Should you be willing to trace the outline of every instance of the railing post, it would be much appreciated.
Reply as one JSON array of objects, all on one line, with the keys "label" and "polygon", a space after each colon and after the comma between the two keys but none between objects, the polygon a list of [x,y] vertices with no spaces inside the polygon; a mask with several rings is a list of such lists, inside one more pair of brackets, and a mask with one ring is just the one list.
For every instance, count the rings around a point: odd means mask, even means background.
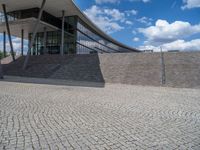
[{"label": "railing post", "polygon": [[21,33],[21,56],[25,55],[24,54],[24,30],[22,28]]},{"label": "railing post", "polygon": [[15,61],[15,56],[13,48],[12,37],[11,36],[10,29],[8,21],[8,18],[6,10],[6,5],[4,4],[2,4],[4,14],[6,26],[9,40],[11,51],[11,53],[13,61]]},{"label": "railing post", "polygon": [[31,39],[31,40],[27,54],[26,58],[25,59],[24,66],[23,64],[23,69],[26,69],[29,59],[31,52],[31,48],[32,48],[35,41],[35,37],[36,37],[39,25],[43,12],[46,1],[47,0],[43,0],[42,3],[39,14],[35,27],[33,31],[33,35]]},{"label": "railing post", "polygon": [[3,52],[5,58],[6,56],[6,32],[4,30],[3,35]]}]

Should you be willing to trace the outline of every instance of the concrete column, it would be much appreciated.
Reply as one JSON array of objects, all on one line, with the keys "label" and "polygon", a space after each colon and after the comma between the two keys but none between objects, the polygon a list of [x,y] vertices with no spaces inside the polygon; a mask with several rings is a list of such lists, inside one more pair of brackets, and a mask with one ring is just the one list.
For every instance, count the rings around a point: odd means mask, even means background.
[{"label": "concrete column", "polygon": [[24,54],[24,30],[22,28],[21,33],[21,56],[25,55]]},{"label": "concrete column", "polygon": [[29,59],[31,52],[31,48],[32,48],[35,41],[35,38],[37,34],[38,29],[40,22],[43,12],[46,1],[47,0],[43,0],[42,3],[39,14],[36,24],[33,31],[33,35],[31,39],[29,47],[26,58],[25,59],[24,66],[23,64],[23,69],[26,69]]},{"label": "concrete column", "polygon": [[48,28],[44,27],[44,41],[43,39],[44,44],[43,42],[44,48],[44,54],[47,54],[47,29]]},{"label": "concrete column", "polygon": [[4,30],[3,35],[3,52],[5,58],[6,56],[6,32]]},{"label": "concrete column", "polygon": [[61,49],[60,54],[63,55],[64,55],[64,31],[65,25],[64,27],[65,23],[65,11],[62,11],[62,28],[61,41]]},{"label": "concrete column", "polygon": [[15,57],[14,53],[12,40],[11,36],[10,29],[9,25],[8,20],[6,9],[6,5],[4,4],[2,4],[4,14],[6,25],[8,36],[11,50],[11,54],[13,59],[13,61],[15,61]]}]

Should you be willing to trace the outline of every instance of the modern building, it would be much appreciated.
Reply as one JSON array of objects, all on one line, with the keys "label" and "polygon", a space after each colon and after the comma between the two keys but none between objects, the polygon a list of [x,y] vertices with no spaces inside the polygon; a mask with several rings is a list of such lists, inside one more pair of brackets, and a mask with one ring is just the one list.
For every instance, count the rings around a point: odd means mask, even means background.
[{"label": "modern building", "polygon": [[3,48],[6,52],[6,47],[5,43],[6,35],[8,35],[11,48],[11,52],[13,49],[11,36],[18,37],[22,39],[21,44],[22,54],[23,56],[24,44],[24,39],[29,40],[29,51],[30,55],[57,54],[80,54],[103,53],[114,53],[135,52],[139,52],[137,49],[129,47],[115,40],[101,30],[84,14],[80,10],[75,4],[72,0],[6,0],[0,0],[0,10],[1,14],[0,19],[0,32],[3,33],[4,41]]}]

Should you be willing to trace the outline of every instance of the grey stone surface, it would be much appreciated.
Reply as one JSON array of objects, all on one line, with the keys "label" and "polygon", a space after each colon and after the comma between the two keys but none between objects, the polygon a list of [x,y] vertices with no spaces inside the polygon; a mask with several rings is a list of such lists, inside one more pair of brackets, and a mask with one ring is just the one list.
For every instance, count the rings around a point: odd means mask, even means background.
[{"label": "grey stone surface", "polygon": [[[58,56],[54,55],[36,56],[31,57],[27,71],[22,70],[22,67],[24,59],[23,57],[19,58],[15,63],[4,64],[4,71],[6,75],[24,76],[29,77],[48,78],[69,80],[80,81],[95,82],[110,83],[119,83],[136,85],[140,85],[161,86],[162,72],[161,56],[160,53],[125,53],[121,54],[110,54],[88,55],[80,55]],[[165,66],[166,86],[174,87],[193,88],[200,88],[200,52],[186,52],[182,53],[164,53]]]},{"label": "grey stone surface", "polygon": [[149,87],[114,84],[106,84],[104,88],[62,86],[35,84],[15,83],[0,81],[0,149],[54,149],[98,149],[102,150],[109,149],[170,149],[200,149],[200,90],[196,89],[183,89],[169,88]]}]

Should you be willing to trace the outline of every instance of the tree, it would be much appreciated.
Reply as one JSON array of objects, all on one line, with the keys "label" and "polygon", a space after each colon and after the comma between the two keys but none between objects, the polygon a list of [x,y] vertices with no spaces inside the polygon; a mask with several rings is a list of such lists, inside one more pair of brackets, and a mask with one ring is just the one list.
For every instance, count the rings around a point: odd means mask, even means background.
[{"label": "tree", "polygon": [[3,52],[1,50],[0,52],[0,58],[1,60],[4,56]]},{"label": "tree", "polygon": [[[0,49],[0,59],[5,58],[3,57],[8,57],[9,55],[6,51],[6,56],[4,56],[4,54]],[[15,54],[16,56],[16,53]]]}]

